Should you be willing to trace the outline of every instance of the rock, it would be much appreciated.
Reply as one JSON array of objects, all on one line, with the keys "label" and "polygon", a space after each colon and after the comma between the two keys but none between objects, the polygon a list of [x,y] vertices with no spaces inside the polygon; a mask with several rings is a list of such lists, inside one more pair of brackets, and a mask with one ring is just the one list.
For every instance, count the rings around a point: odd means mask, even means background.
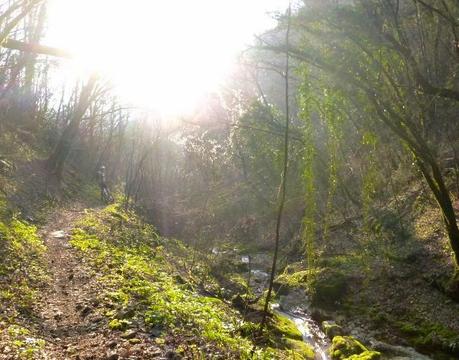
[{"label": "rock", "polygon": [[99,323],[103,321],[104,319],[104,317],[103,317],[99,315],[94,317],[90,320],[94,323]]},{"label": "rock", "polygon": [[333,339],[336,336],[343,335],[343,331],[342,327],[337,324],[336,322],[332,321],[323,321],[321,325],[323,332],[327,335],[329,339]]},{"label": "rock", "polygon": [[178,360],[182,359],[182,356],[176,352],[172,350],[168,350],[165,355],[166,359],[173,360]]},{"label": "rock", "polygon": [[369,350],[361,343],[351,336],[335,336],[332,341],[332,345],[330,349],[330,354],[332,359],[337,360],[373,360],[380,359],[381,354],[378,352]]},{"label": "rock", "polygon": [[115,340],[112,341],[107,344],[108,347],[113,349],[114,348],[118,345],[117,341],[113,341]]},{"label": "rock", "polygon": [[58,311],[56,311],[53,317],[54,317],[55,320],[59,321],[61,320],[63,315],[62,312]]},{"label": "rock", "polygon": [[111,353],[113,354],[107,354],[106,359],[107,360],[117,360],[119,359],[119,355],[115,353]]},{"label": "rock", "polygon": [[134,345],[137,344],[141,343],[142,341],[141,339],[135,338],[131,338],[133,339],[129,339],[129,343]]},{"label": "rock", "polygon": [[162,334],[163,330],[160,328],[154,327],[156,328],[151,329],[150,334],[151,337],[154,338],[160,337]]},{"label": "rock", "polygon": [[310,309],[310,311],[312,319],[319,323],[323,322],[321,321],[329,320],[335,317],[333,317],[332,315],[325,310],[320,308],[314,307]]},{"label": "rock", "polygon": [[93,310],[90,307],[86,306],[82,309],[81,314],[82,315],[80,316],[85,317]]},{"label": "rock", "polygon": [[120,319],[126,319],[131,318],[135,316],[135,309],[131,307],[127,307],[129,308],[124,308],[119,310],[117,313],[117,318]]},{"label": "rock", "polygon": [[239,310],[243,310],[245,309],[247,305],[246,306],[246,301],[244,300],[240,294],[236,294],[231,301],[233,306],[237,309]]},{"label": "rock", "polygon": [[132,339],[137,335],[137,331],[132,329],[125,331],[122,335],[121,333],[121,338],[126,339]]},{"label": "rock", "polygon": [[313,286],[315,291],[311,300],[313,305],[324,307],[333,307],[345,296],[348,288],[348,284],[351,280],[342,273],[334,270],[328,269],[318,274],[314,281]]},{"label": "rock", "polygon": [[294,289],[289,291],[288,295],[284,295],[280,296],[279,303],[282,310],[288,311],[302,309],[300,310],[307,311],[308,309],[308,297],[304,289]]},{"label": "rock", "polygon": [[66,236],[65,232],[62,230],[57,230],[59,231],[55,231],[50,234],[51,237],[56,238],[65,238]]}]

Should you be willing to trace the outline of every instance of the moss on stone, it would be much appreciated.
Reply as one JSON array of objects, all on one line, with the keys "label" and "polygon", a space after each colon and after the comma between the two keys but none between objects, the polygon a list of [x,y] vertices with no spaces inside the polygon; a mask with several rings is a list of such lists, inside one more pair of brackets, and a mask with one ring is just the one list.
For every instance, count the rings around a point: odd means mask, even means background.
[{"label": "moss on stone", "polygon": [[338,271],[330,269],[325,269],[316,276],[315,277],[312,283],[313,292],[312,301],[313,305],[326,306],[333,306],[336,302],[341,300],[346,293],[348,280],[346,276],[342,273]]},{"label": "moss on stone", "polygon": [[332,359],[341,360],[368,360],[379,359],[381,354],[378,352],[369,350],[360,342],[351,336],[335,336],[332,341],[332,345],[330,349],[330,354]]},{"label": "moss on stone", "polygon": [[323,321],[322,324],[322,329],[327,336],[331,339],[332,339],[336,336],[342,335],[342,327],[335,323],[336,322],[327,321]]},{"label": "moss on stone", "polygon": [[301,333],[296,326],[293,321],[283,316],[277,315],[279,314],[274,314],[273,319],[274,320],[273,325],[273,332],[278,335],[290,339],[302,341],[303,337]]},{"label": "moss on stone", "polygon": [[454,331],[440,324],[429,322],[427,321],[416,323],[404,321],[398,323],[398,327],[413,343],[417,347],[427,350],[438,350],[445,351],[450,353],[459,354],[459,352],[454,351],[456,347],[455,344],[459,343],[459,335]]},{"label": "moss on stone", "polygon": [[348,360],[376,360],[381,358],[381,354],[379,352],[373,351],[365,351],[362,353],[357,355],[353,355],[345,359]]},{"label": "moss on stone", "polygon": [[287,339],[286,342],[288,348],[292,350],[294,354],[293,358],[312,360],[315,359],[315,353],[313,347],[310,345],[301,340],[302,341],[298,340]]}]

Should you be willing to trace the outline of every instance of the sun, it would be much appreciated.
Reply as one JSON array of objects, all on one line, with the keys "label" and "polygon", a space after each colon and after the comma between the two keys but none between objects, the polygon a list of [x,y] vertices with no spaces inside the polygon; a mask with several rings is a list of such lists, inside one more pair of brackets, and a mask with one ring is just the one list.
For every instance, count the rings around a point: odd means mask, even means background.
[{"label": "sun", "polygon": [[274,25],[274,20],[267,12],[281,9],[286,6],[286,0],[232,0],[161,1],[153,0],[49,0],[48,11],[49,25],[46,40],[48,44],[68,49],[77,55],[79,62],[87,68],[95,69],[111,79],[119,94],[130,103],[159,110],[163,114],[181,114],[192,110],[203,95],[214,90],[230,71],[239,51],[252,41],[253,34]]}]

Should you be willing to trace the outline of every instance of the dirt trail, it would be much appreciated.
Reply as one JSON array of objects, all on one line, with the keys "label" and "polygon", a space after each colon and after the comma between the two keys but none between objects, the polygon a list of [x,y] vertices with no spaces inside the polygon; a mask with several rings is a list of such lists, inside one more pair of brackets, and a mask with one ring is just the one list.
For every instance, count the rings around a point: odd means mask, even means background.
[{"label": "dirt trail", "polygon": [[73,225],[84,212],[82,205],[69,209],[57,211],[49,220],[47,224],[40,232],[48,249],[47,257],[50,275],[50,282],[41,292],[40,298],[37,302],[35,311],[38,318],[36,322],[37,330],[41,336],[47,343],[41,358],[46,359],[136,359],[143,359],[160,358],[162,353],[154,344],[144,342],[132,346],[127,339],[123,339],[120,332],[115,332],[108,329],[106,319],[103,315],[103,300],[99,297],[104,293],[101,285],[97,280],[97,274],[79,257],[69,243],[70,236]]}]

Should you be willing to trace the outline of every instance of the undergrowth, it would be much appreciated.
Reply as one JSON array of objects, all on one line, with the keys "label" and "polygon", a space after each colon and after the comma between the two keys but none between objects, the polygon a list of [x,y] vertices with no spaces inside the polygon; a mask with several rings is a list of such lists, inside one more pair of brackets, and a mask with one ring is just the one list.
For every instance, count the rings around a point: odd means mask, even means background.
[{"label": "undergrowth", "polygon": [[[81,252],[101,274],[100,280],[104,283],[107,290],[104,296],[110,310],[106,312],[110,328],[115,331],[123,331],[132,327],[140,327],[157,334],[156,342],[174,344],[180,354],[193,358],[249,358],[251,351],[255,349],[255,359],[302,359],[312,357],[312,351],[301,343],[301,334],[295,333],[296,339],[287,339],[291,335],[282,331],[282,326],[277,327],[283,342],[283,349],[278,349],[268,346],[254,348],[251,336],[257,327],[254,323],[244,321],[238,312],[216,297],[212,297],[201,295],[183,274],[178,273],[176,265],[181,259],[173,259],[168,247],[177,248],[177,241],[170,241],[159,237],[154,228],[144,222],[132,213],[124,211],[119,205],[111,205],[101,211],[90,211],[78,224],[72,235],[71,244]],[[201,268],[201,273],[206,266],[194,263],[194,268]],[[204,348],[206,353],[202,354]]]},{"label": "undergrowth", "polygon": [[[37,232],[36,227],[18,219],[6,209],[6,201],[0,198],[0,256],[1,260],[0,265],[0,335],[2,339],[7,339],[10,344],[10,352],[15,354],[21,358],[32,358],[36,352],[44,346],[44,341],[31,337],[29,330],[16,324],[20,316],[29,315],[34,302],[37,298],[38,288],[48,279],[44,259],[45,247]],[[2,348],[2,352],[7,351]]]}]

